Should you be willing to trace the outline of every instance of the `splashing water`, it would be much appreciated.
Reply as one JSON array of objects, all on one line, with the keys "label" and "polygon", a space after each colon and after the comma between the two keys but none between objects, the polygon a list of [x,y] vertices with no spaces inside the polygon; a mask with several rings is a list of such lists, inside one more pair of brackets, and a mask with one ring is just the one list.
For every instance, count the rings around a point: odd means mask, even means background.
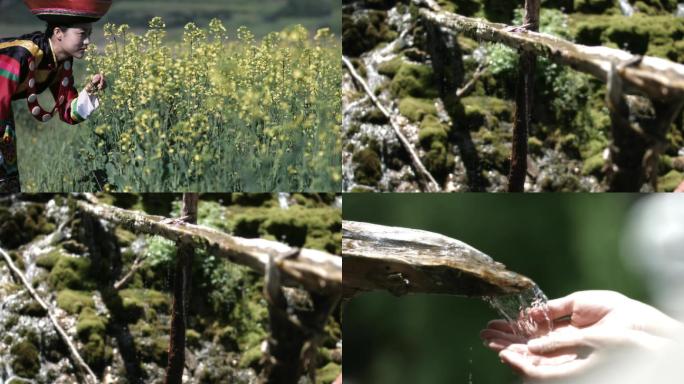
[{"label": "splashing water", "polygon": [[[533,287],[518,294],[514,294],[498,296],[488,296],[483,298],[493,308],[507,321],[511,324],[515,334],[527,338],[541,335],[553,330],[553,323],[550,318],[547,304],[548,300],[546,296],[538,286],[534,285]],[[543,322],[535,321],[532,317],[533,313],[540,313],[543,318]],[[539,318],[539,314],[534,316]]]}]

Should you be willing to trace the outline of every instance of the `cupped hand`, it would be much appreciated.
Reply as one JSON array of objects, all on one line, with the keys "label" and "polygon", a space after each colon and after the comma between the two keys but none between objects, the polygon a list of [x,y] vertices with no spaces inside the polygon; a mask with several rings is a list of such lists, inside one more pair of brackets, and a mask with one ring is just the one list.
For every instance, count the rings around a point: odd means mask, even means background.
[{"label": "cupped hand", "polygon": [[661,348],[671,342],[667,337],[683,325],[650,306],[639,302],[615,292],[607,291],[585,291],[574,293],[563,298],[549,301],[546,314],[540,309],[533,309],[529,314],[531,320],[541,325],[548,322],[546,316],[553,320],[553,330],[530,336],[517,335],[510,324],[503,320],[492,320],[480,334],[486,346],[498,353],[503,362],[528,379],[541,380],[567,378],[583,373],[609,355],[614,348],[636,347],[652,350]]}]

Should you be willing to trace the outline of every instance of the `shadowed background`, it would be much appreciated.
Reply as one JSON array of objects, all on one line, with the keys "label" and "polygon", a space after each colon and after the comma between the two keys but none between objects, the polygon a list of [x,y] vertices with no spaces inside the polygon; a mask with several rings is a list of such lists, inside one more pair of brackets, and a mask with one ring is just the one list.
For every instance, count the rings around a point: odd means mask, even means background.
[{"label": "shadowed background", "polygon": [[[621,236],[631,206],[638,199],[637,195],[481,195],[411,194],[344,194],[343,219],[422,229],[440,233],[463,241],[486,253],[509,268],[532,278],[551,299],[579,290],[596,289],[616,290],[641,301],[649,301],[643,281],[627,268],[619,253]],[[343,310],[343,331],[345,347],[344,373],[346,383],[509,383],[520,382],[494,353],[483,347],[478,334],[488,321],[498,316],[483,300],[437,295],[410,295],[398,298],[384,292],[373,292],[360,295],[347,302]]]}]

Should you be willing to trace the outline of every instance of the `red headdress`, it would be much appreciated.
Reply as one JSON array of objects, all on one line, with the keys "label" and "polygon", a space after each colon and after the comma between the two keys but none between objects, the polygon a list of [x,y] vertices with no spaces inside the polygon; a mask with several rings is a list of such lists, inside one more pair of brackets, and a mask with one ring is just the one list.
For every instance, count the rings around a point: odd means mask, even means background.
[{"label": "red headdress", "polygon": [[52,24],[70,24],[94,22],[98,20],[104,16],[111,6],[113,0],[23,0],[30,10],[32,14],[45,21]]}]

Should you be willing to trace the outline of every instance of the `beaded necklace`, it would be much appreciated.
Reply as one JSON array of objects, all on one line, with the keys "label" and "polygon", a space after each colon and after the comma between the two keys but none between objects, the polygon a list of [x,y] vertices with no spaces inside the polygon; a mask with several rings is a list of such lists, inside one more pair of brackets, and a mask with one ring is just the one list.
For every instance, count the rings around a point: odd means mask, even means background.
[{"label": "beaded necklace", "polygon": [[28,107],[31,114],[35,118],[40,121],[46,122],[51,119],[55,111],[59,107],[65,103],[70,87],[70,80],[72,73],[72,58],[63,63],[63,70],[59,72],[59,75],[63,75],[55,105],[49,112],[42,108],[38,101],[35,75],[35,71],[37,66],[34,57],[30,56],[28,60],[28,65],[29,69],[28,78],[27,96]]}]

